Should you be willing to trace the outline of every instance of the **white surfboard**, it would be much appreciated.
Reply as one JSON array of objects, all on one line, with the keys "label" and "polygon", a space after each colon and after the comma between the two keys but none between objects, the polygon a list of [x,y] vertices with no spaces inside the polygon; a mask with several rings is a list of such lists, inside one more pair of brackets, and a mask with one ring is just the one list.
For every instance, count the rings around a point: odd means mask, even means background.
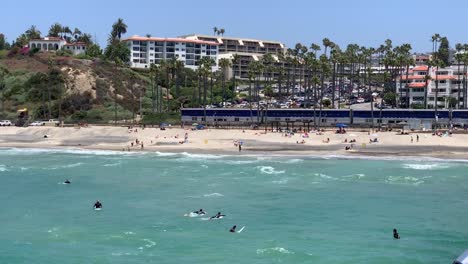
[{"label": "white surfboard", "polygon": [[95,211],[101,211],[103,209],[101,208],[94,208]]},{"label": "white surfboard", "polygon": [[185,217],[197,217],[205,215],[206,214],[199,214],[192,212],[191,212],[187,214],[184,214]]},{"label": "white surfboard", "polygon": [[244,226],[238,231],[236,232],[239,233],[240,233],[244,230],[245,226]]}]

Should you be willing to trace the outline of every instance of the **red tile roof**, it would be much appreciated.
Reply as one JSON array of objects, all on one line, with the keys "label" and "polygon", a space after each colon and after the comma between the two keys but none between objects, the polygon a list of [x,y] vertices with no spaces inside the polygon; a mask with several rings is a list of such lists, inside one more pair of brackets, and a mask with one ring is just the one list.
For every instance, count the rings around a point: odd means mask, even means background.
[{"label": "red tile roof", "polygon": [[149,37],[151,38],[146,37],[135,36],[122,40],[125,41],[148,41],[167,42],[174,42],[191,43],[202,44],[215,45],[219,45],[218,43],[209,41],[196,40],[181,38],[165,38]]},{"label": "red tile roof", "polygon": [[[423,75],[409,75],[408,78],[409,80],[420,79],[424,79],[425,76]],[[406,75],[404,75],[402,76],[401,77],[402,80],[406,80]]]},{"label": "red tile roof", "polygon": [[68,43],[63,46],[86,46],[88,45],[84,42],[76,42],[74,43]]},{"label": "red tile roof", "polygon": [[413,67],[413,71],[426,71],[428,70],[428,66],[424,65],[420,66],[418,66],[414,68]]},{"label": "red tile roof", "polygon": [[[58,37],[45,37],[43,38],[35,39],[31,39],[31,41],[65,41],[65,39]],[[46,38],[48,39],[45,39]]]},{"label": "red tile roof", "polygon": [[426,83],[424,82],[420,83],[411,83],[407,86],[410,88],[421,88],[425,87]]},{"label": "red tile roof", "polygon": [[434,81],[437,77],[437,80],[453,80],[458,79],[454,76],[450,75],[437,75],[437,76],[438,77],[434,76],[432,78]]}]

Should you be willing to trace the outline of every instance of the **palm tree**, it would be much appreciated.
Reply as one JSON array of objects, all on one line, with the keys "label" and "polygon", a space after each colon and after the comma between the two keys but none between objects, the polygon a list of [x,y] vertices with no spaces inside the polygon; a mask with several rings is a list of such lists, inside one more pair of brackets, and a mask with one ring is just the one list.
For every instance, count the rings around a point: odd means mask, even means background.
[{"label": "palm tree", "polygon": [[68,34],[72,35],[73,32],[71,30],[68,26],[64,26],[66,27],[62,27],[64,28],[62,29],[64,34],[65,34],[65,38],[70,39],[68,38],[71,38],[66,35]]},{"label": "palm tree", "polygon": [[123,34],[127,33],[127,26],[124,22],[122,18],[118,18],[118,19],[112,26],[112,34],[114,37],[118,37],[118,40],[120,40],[122,35]]},{"label": "palm tree", "polygon": [[73,32],[73,34],[75,41],[78,41],[79,37],[83,34],[82,33],[78,28],[75,28]]},{"label": "palm tree", "polygon": [[77,40],[77,41],[82,42],[83,42],[89,45],[92,44],[92,36],[90,34],[86,33],[85,33],[81,35],[80,35]]},{"label": "palm tree", "polygon": [[233,54],[231,58],[232,58],[231,61],[233,72],[233,92],[235,92],[237,88],[236,85],[236,72],[238,68],[240,69],[240,65],[239,67],[240,62],[240,55],[236,54]]},{"label": "palm tree", "polygon": [[329,38],[324,38],[322,41],[322,43],[324,47],[324,55],[327,56],[327,49],[333,45],[333,42],[328,39]]},{"label": "palm tree", "polygon": [[48,34],[48,36],[53,37],[59,37],[61,32],[62,32],[62,25],[58,23],[54,23],[50,28]]},{"label": "palm tree", "polygon": [[458,84],[457,95],[457,109],[460,109],[461,89],[460,71],[460,67],[463,55],[461,52],[463,48],[463,46],[461,43],[457,43],[455,47],[456,47],[456,51],[455,58],[457,62],[457,67],[458,67],[457,71],[457,75],[458,81],[457,79]]},{"label": "palm tree", "polygon": [[151,89],[152,108],[152,112],[155,113],[159,104],[159,90],[158,77],[160,70],[160,66],[157,65],[153,63],[151,64],[150,65],[150,77],[152,91]]},{"label": "palm tree", "polygon": [[432,65],[436,67],[435,80],[436,89],[435,96],[435,101],[434,105],[435,115],[436,128],[437,128],[438,104],[438,91],[439,93],[438,84],[439,84],[438,77],[438,71],[440,63],[439,60],[437,51],[438,43],[442,37],[438,34],[434,34],[431,39],[431,40],[433,44],[433,58]]},{"label": "palm tree", "polygon": [[225,84],[226,80],[226,73],[229,67],[231,67],[231,64],[230,60],[225,58],[221,58],[219,61],[219,65],[221,70],[222,78],[222,103],[223,107],[224,107],[226,96]]},{"label": "palm tree", "polygon": [[41,32],[39,31],[35,25],[32,25],[25,33],[27,37],[29,40],[34,39],[39,39],[41,36]]},{"label": "palm tree", "polygon": [[184,62],[180,60],[176,60],[174,63],[173,67],[174,71],[175,87],[175,97],[177,98],[179,97],[180,79],[182,72],[184,68]]},{"label": "palm tree", "polygon": [[[257,123],[261,122],[260,121],[260,101],[259,92],[260,86],[259,82],[262,71],[263,65],[258,61],[251,61],[248,67],[249,69],[249,73],[253,73],[254,85],[254,93],[253,97],[256,99],[257,103]],[[252,97],[251,96],[251,100],[252,102],[253,101]],[[250,94],[251,95],[251,92],[249,92]],[[251,104],[251,102],[250,101],[250,106]]]},{"label": "palm tree", "polygon": [[215,27],[217,26],[213,27],[213,31],[214,35],[218,34],[219,31],[217,27]]},{"label": "palm tree", "polygon": [[218,35],[219,33],[222,37],[224,35],[225,31],[225,30],[226,29],[222,28],[218,31]]},{"label": "palm tree", "polygon": [[329,62],[327,56],[324,54],[323,53],[320,57],[319,62],[321,72],[320,89],[320,96],[319,115],[319,127],[321,123],[322,112],[323,106],[323,98],[325,85],[324,84],[325,76],[328,74],[329,70]]}]

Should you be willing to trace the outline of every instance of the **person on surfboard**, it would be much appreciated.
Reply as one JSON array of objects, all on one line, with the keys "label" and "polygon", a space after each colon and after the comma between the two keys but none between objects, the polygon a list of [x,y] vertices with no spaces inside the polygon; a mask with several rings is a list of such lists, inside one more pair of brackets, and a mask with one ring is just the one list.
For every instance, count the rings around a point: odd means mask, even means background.
[{"label": "person on surfboard", "polygon": [[218,219],[225,216],[226,215],[221,214],[221,212],[219,212],[214,216],[210,217],[210,219]]},{"label": "person on surfboard", "polygon": [[203,211],[203,209],[200,209],[197,211],[192,212],[195,214],[201,215],[205,215],[206,213],[207,212]]},{"label": "person on surfboard", "polygon": [[236,227],[238,226],[234,225],[229,231],[229,232],[234,233],[236,232]]}]

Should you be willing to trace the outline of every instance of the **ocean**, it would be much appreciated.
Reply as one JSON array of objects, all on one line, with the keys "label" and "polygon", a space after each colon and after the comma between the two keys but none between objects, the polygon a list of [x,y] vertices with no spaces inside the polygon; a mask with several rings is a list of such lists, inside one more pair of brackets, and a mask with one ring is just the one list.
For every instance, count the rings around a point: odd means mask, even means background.
[{"label": "ocean", "polygon": [[[450,263],[468,247],[468,162],[413,158],[370,158],[348,159],[337,157],[259,157],[156,153],[124,153],[103,151],[21,149],[0,149],[0,200],[3,204],[0,211],[0,263],[267,263],[399,263]],[[209,213],[205,217],[187,217],[183,215],[202,208]],[[94,211],[92,207],[96,199],[103,203],[103,211]],[[226,214],[222,220],[206,220],[218,212]],[[228,232],[233,225],[246,228],[240,233]],[[396,241],[392,235],[393,228],[398,229],[401,239]],[[67,179],[71,181],[70,185],[61,184]]]}]

